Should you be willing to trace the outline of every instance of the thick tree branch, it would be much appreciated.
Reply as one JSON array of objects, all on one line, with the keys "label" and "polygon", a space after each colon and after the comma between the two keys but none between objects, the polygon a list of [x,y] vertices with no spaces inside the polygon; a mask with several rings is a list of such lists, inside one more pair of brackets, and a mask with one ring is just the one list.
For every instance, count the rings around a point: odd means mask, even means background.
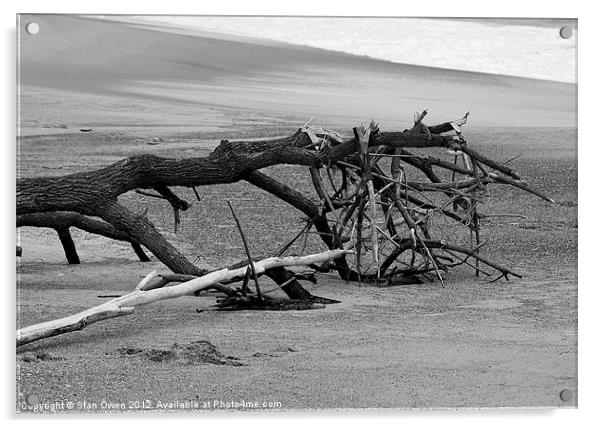
[{"label": "thick tree branch", "polygon": [[[56,177],[21,178],[17,182],[17,214],[54,211],[75,211],[85,215],[99,215],[97,208],[100,202],[107,202],[126,192],[140,188],[157,189],[174,186],[194,187],[203,185],[232,183],[245,178],[250,172],[278,164],[292,164],[309,166],[341,160],[356,150],[355,140],[351,139],[334,147],[325,147],[320,153],[303,147],[308,141],[307,135],[299,131],[289,137],[273,140],[229,142],[225,139],[208,157],[177,159],[160,157],[146,154],[133,156],[97,170]],[[402,132],[376,133],[370,140],[370,146],[385,145],[393,147],[446,147],[453,142],[453,137],[419,133],[410,130]]]},{"label": "thick tree branch", "polygon": [[55,229],[74,227],[78,228],[87,232],[103,236],[115,240],[129,242],[136,242],[126,233],[120,231],[104,221],[97,219],[85,216],[77,212],[67,212],[58,211],[50,213],[37,213],[18,215],[16,218],[16,226],[19,227],[31,226],[36,227],[43,227]]},{"label": "thick tree branch", "polygon": [[[106,237],[115,240],[129,242],[140,261],[145,262],[151,261],[138,242],[134,240],[127,234],[118,230],[106,222],[99,219],[88,217],[76,212],[69,212],[58,211],[47,213],[35,213],[19,215],[16,218],[16,227],[23,227],[29,226],[51,228],[58,231],[75,227],[84,231]],[[79,258],[70,256],[66,253],[69,263],[79,263]]]},{"label": "thick tree branch", "polygon": [[150,221],[143,214],[137,215],[133,213],[116,201],[109,201],[98,209],[100,215],[102,219],[114,226],[117,230],[130,236],[137,242],[143,245],[168,267],[176,273],[182,273],[199,276],[204,275],[207,271],[199,268],[191,262],[185,257],[159,233]]}]

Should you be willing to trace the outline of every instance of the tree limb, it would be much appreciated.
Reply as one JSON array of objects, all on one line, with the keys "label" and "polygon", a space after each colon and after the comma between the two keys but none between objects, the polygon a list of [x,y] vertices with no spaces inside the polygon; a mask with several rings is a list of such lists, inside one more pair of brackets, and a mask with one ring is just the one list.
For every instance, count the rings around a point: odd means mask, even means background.
[{"label": "tree limb", "polygon": [[[76,330],[80,330],[93,323],[109,318],[134,313],[134,307],[145,305],[162,300],[171,299],[193,294],[213,287],[220,282],[243,276],[250,266],[246,265],[235,269],[223,268],[183,283],[165,288],[156,288],[145,291],[139,288],[128,294],[114,299],[95,307],[67,317],[34,325],[16,330],[16,342],[18,347],[31,342]],[[351,252],[347,250],[330,250],[322,253],[298,257],[273,257],[256,262],[254,266],[257,273],[261,274],[276,267],[308,265],[314,263],[321,263]]]}]

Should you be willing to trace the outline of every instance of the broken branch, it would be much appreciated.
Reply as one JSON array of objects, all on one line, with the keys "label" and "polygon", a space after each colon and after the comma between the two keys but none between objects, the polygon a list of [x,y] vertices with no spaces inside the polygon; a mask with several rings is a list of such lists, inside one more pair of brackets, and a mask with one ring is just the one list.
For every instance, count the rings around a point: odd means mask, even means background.
[{"label": "broken branch", "polygon": [[[91,324],[102,320],[119,316],[132,314],[135,307],[144,305],[163,300],[177,298],[214,287],[216,283],[223,282],[243,276],[249,266],[244,266],[236,269],[223,268],[186,282],[169,287],[147,290],[137,289],[130,293],[114,299],[92,308],[67,317],[42,323],[16,330],[16,339],[17,347],[42,339],[73,331],[80,330]],[[254,263],[256,274],[261,274],[273,268],[289,266],[303,266],[322,263],[326,261],[340,257],[352,251],[337,249],[321,253],[298,257],[272,257]]]}]

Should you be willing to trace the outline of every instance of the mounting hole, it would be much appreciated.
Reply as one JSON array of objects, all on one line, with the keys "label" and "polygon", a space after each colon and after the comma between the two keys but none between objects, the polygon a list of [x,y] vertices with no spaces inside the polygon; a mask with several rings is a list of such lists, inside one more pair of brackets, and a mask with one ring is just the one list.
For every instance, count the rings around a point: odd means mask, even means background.
[{"label": "mounting hole", "polygon": [[38,395],[34,394],[28,394],[26,397],[26,403],[31,406],[34,406],[39,404],[40,403],[40,399]]},{"label": "mounting hole", "polygon": [[560,392],[560,399],[564,402],[568,402],[573,400],[573,391],[568,389],[565,389]]},{"label": "mounting hole", "polygon": [[572,37],[573,33],[573,29],[569,26],[564,26],[560,29],[559,33],[562,39],[568,39]]},{"label": "mounting hole", "polygon": [[25,28],[28,34],[34,35],[38,34],[40,29],[39,25],[35,22],[31,22],[27,24]]}]

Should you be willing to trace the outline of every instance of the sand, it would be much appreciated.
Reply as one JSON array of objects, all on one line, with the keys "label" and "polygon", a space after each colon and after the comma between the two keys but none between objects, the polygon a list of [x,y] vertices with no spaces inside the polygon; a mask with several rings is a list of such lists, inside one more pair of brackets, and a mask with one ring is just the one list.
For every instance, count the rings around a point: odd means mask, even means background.
[{"label": "sand", "polygon": [[410,125],[414,111],[428,108],[433,122],[460,117],[467,109],[472,112],[471,123],[476,126],[576,126],[576,85],[398,64],[316,49],[203,32],[197,36],[159,31],[153,26],[135,25],[64,16],[34,16],[42,29],[36,37],[22,33],[20,39],[22,102],[21,117],[23,129],[51,124],[64,124],[75,129],[82,126],[107,127],[139,125],[148,127],[183,126],[214,126],[229,129],[236,114],[260,110],[282,120],[295,120],[302,123],[315,115],[323,125],[332,126],[378,119],[384,129]]},{"label": "sand", "polygon": [[[216,312],[214,295],[163,302],[141,308],[133,315],[96,324],[84,330],[25,346],[17,354],[19,403],[27,398],[106,411],[127,409],[166,410],[160,403],[196,403],[214,410],[242,400],[267,408],[375,408],[509,406],[576,406],[577,398],[561,401],[560,390],[577,390],[577,178],[574,85],[398,65],[312,49],[206,34],[199,36],[167,33],[140,26],[116,31],[123,24],[60,16],[35,16],[48,37],[22,37],[20,172],[21,176],[59,175],[94,168],[133,154],[145,152],[174,157],[207,155],[219,140],[288,134],[313,115],[318,123],[344,131],[375,116],[389,130],[407,126],[414,110],[430,107],[429,123],[460,116],[467,108],[472,112],[465,133],[470,145],[501,161],[522,152],[514,168],[559,202],[553,206],[514,190],[496,187],[485,212],[520,214],[526,218],[491,217],[486,223],[487,255],[522,273],[525,278],[491,284],[464,268],[448,276],[445,289],[435,283],[391,288],[360,287],[323,274],[309,289],[315,294],[343,301],[320,310],[279,312]],[[128,245],[73,231],[83,264],[67,266],[54,231],[24,227],[19,238],[24,252],[18,267],[18,325],[27,325],[67,315],[105,301],[99,295],[127,293],[151,270],[166,271],[159,262],[139,263]],[[170,207],[156,200],[125,194],[122,201],[135,210],[148,205],[148,216],[182,252],[201,265],[218,266],[245,258],[225,201],[234,200],[256,255],[269,255],[300,228],[300,213],[246,183],[201,188],[202,201],[183,215],[180,231],[174,236]],[[305,168],[274,167],[268,173],[307,192]],[[178,194],[192,202],[193,192],[178,188]],[[314,239],[307,250],[321,249]],[[95,37],[84,34],[93,27]]]}]

